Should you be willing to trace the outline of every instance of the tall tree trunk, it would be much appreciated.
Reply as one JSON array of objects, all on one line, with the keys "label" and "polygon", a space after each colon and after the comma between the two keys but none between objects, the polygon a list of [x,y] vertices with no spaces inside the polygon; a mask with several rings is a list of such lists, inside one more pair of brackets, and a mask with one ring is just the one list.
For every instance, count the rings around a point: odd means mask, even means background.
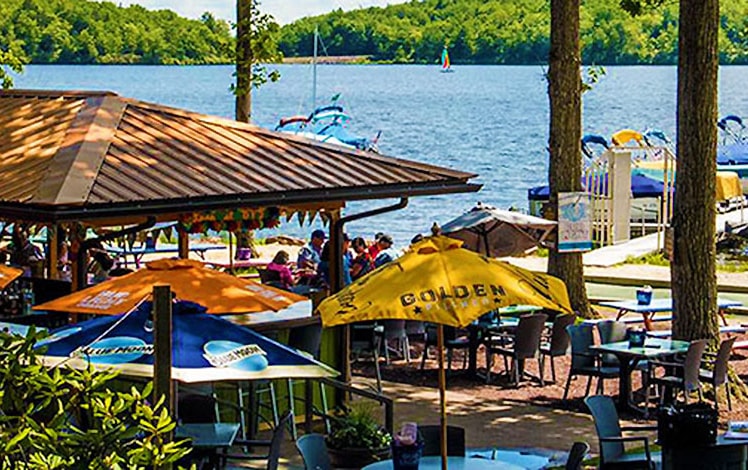
[{"label": "tall tree trunk", "polygon": [[[549,64],[550,130],[550,164],[549,168],[550,202],[554,220],[558,218],[558,192],[581,191],[581,102],[582,84],[580,71],[579,18],[580,0],[551,0],[551,42]],[[584,282],[582,258],[581,253],[559,253],[556,248],[551,250],[548,267],[548,273],[558,277],[566,283],[572,308],[581,315],[586,317],[590,315],[589,303]]]},{"label": "tall tree trunk", "polygon": [[674,248],[671,270],[674,309],[673,334],[677,339],[718,338],[716,272],[716,247],[715,243],[716,209],[715,204],[718,98],[718,50],[719,0],[680,0],[677,117],[677,172],[673,222]]},{"label": "tall tree trunk", "polygon": [[253,0],[237,0],[237,22],[236,59],[235,120],[243,122],[250,122],[251,116],[251,87],[252,69],[253,61],[251,43],[251,16],[253,5]]}]

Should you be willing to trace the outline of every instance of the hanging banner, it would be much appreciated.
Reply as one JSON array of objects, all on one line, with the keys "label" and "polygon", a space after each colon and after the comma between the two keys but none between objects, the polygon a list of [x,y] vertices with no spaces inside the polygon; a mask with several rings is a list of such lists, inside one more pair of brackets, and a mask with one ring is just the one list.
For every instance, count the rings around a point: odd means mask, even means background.
[{"label": "hanging banner", "polygon": [[589,194],[584,192],[558,193],[558,252],[577,252],[590,251],[592,248],[590,207]]}]

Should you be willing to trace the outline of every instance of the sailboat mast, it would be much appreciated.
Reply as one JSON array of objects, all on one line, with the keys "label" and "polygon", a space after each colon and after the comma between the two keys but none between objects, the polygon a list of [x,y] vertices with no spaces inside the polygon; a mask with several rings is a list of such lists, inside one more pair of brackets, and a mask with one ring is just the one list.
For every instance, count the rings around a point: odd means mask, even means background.
[{"label": "sailboat mast", "polygon": [[312,63],[313,67],[313,79],[312,102],[312,109],[314,110],[316,107],[317,78],[317,67],[318,45],[318,40],[319,36],[318,27],[315,27],[314,35],[313,54],[313,59]]}]

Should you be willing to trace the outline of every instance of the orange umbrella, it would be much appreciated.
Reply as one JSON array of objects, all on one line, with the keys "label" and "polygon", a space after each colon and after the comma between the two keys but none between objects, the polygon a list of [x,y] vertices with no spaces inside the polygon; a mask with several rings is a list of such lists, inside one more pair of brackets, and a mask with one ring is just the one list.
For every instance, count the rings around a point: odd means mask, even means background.
[{"label": "orange umbrella", "polygon": [[12,282],[23,274],[23,270],[15,268],[0,264],[0,290],[2,290],[6,287]]},{"label": "orange umbrella", "polygon": [[276,311],[308,298],[296,294],[207,268],[200,261],[181,259],[162,259],[147,263],[145,268],[123,276],[114,278],[74,293],[34,307],[39,310],[94,314],[119,314],[129,312],[151,294],[154,285],[169,284],[178,299],[197,303],[207,308],[207,312],[213,314],[228,314],[251,313],[272,310]]}]

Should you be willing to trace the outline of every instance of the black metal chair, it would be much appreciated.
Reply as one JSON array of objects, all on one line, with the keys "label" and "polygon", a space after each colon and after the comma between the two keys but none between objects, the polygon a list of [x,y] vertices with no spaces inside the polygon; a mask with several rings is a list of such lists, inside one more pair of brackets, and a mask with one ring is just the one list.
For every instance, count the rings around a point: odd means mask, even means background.
[{"label": "black metal chair", "polygon": [[589,348],[594,345],[593,326],[585,324],[567,326],[567,331],[570,337],[571,349],[571,361],[569,372],[564,391],[563,400],[567,399],[571,381],[573,377],[582,376],[587,376],[588,378],[585,396],[589,395],[591,383],[593,377],[598,379],[597,390],[600,394],[604,389],[604,379],[618,378],[620,372],[618,366],[605,366],[601,365],[599,355]]},{"label": "black metal chair", "polygon": [[285,437],[285,429],[290,426],[294,416],[288,411],[281,416],[278,425],[274,428],[271,440],[239,440],[235,441],[235,446],[241,446],[245,448],[267,447],[268,451],[267,454],[247,454],[243,453],[239,454],[231,453],[226,453],[225,458],[231,460],[267,460],[266,470],[278,470],[282,444]]},{"label": "black metal chair", "polygon": [[[451,365],[455,350],[464,350],[469,349],[470,345],[469,339],[465,337],[458,337],[456,328],[449,326],[444,326],[444,347],[446,348],[447,364],[447,370],[451,370]],[[438,343],[437,332],[439,326],[432,324],[425,325],[426,339],[420,369],[423,370],[425,366],[425,362],[428,357],[428,348],[432,346],[436,347]],[[467,353],[463,357],[463,370],[467,364]]]},{"label": "black metal chair", "polygon": [[[436,456],[441,455],[441,430],[440,425],[425,425],[417,427],[424,441],[424,447],[422,453],[423,456]],[[465,438],[465,432],[464,428],[456,426],[447,426],[447,455],[450,456],[464,457],[466,455]]]},{"label": "black metal chair", "polygon": [[589,444],[585,442],[575,442],[572,446],[564,468],[567,470],[582,470],[582,463],[589,452],[590,448]]},{"label": "black metal chair", "polygon": [[[651,375],[649,379],[649,384],[660,387],[660,401],[663,402],[665,398],[665,389],[672,391],[678,389],[683,391],[684,400],[687,404],[689,395],[693,391],[698,391],[699,401],[702,397],[699,377],[700,373],[700,367],[703,354],[707,345],[707,340],[695,340],[690,343],[684,358],[680,361],[650,360]],[[656,376],[658,366],[666,369],[666,374],[662,376]]]},{"label": "black metal chair", "polygon": [[[660,453],[651,452],[649,445],[649,439],[645,436],[623,436],[624,431],[655,431],[657,426],[621,427],[617,411],[612,398],[602,395],[596,395],[585,398],[585,402],[593,417],[600,445],[600,469],[653,469],[657,468],[656,461],[661,460]],[[642,444],[644,448],[644,454],[626,454],[624,445],[628,442],[637,442]]]},{"label": "black metal chair", "polygon": [[539,357],[540,342],[548,315],[535,313],[521,316],[513,336],[495,337],[488,341],[485,346],[486,350],[486,383],[490,382],[493,355],[503,355],[505,372],[510,372],[507,360],[511,357],[511,374],[517,387],[525,374],[524,367],[526,359],[539,358],[540,385],[544,386],[542,362]]},{"label": "black metal chair", "polygon": [[573,325],[577,316],[570,314],[564,315],[557,315],[554,319],[550,337],[547,341],[542,341],[540,346],[541,362],[541,369],[544,369],[546,356],[550,359],[551,373],[552,381],[556,383],[556,378],[554,360],[555,357],[564,356],[567,354],[570,344],[570,339],[566,330],[567,326]]}]

